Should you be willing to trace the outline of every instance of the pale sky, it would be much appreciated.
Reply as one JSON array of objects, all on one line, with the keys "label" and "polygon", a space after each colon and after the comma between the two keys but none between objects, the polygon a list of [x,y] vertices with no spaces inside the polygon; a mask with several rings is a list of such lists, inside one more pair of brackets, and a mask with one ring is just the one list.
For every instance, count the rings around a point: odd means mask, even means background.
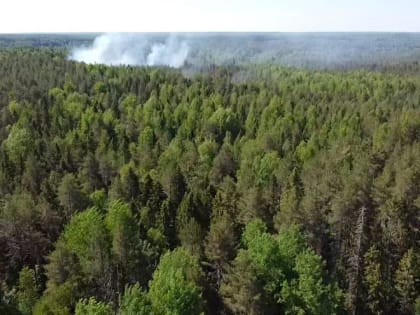
[{"label": "pale sky", "polygon": [[367,31],[420,32],[420,0],[254,0],[153,0],[149,1],[137,0],[74,0],[70,1],[52,0],[1,0],[0,11],[0,33],[31,32],[137,32],[228,31],[268,31],[289,32],[312,31]]}]

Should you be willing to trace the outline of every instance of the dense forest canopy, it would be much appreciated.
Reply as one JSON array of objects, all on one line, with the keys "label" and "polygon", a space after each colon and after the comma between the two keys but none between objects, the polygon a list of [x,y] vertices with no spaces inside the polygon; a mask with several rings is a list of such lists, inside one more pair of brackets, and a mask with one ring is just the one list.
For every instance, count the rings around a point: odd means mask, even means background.
[{"label": "dense forest canopy", "polygon": [[[90,44],[94,35],[74,37],[0,36],[0,130],[0,314],[131,314],[420,314],[420,74],[415,48],[407,58],[408,47],[418,47],[420,35],[390,35],[388,44],[408,42],[377,70],[350,67],[327,69],[286,67],[277,60],[246,63],[242,61],[228,65],[203,63],[205,71],[189,71],[188,59],[181,69],[166,67],[110,66],[71,61],[68,57],[71,47]],[[230,47],[242,41],[239,34]],[[244,42],[259,41],[251,35]],[[51,48],[45,48],[44,41],[51,42]],[[307,62],[297,57],[301,67]],[[383,34],[364,35],[382,38]]]}]

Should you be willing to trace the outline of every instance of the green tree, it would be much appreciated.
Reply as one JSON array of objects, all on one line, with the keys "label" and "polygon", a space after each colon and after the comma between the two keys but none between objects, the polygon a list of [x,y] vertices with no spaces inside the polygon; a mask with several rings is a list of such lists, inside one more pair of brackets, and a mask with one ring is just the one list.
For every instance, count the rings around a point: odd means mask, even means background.
[{"label": "green tree", "polygon": [[57,189],[57,197],[59,201],[61,206],[65,209],[65,213],[68,218],[74,213],[83,209],[86,205],[86,198],[81,191],[80,186],[76,178],[73,174],[67,174],[63,176],[63,177]]},{"label": "green tree", "polygon": [[397,293],[397,297],[399,306],[401,311],[405,314],[413,314],[416,300],[420,293],[420,264],[419,259],[416,253],[413,249],[409,249],[404,255],[401,259],[399,263],[398,268],[395,274],[395,286]]},{"label": "green tree", "polygon": [[24,267],[19,274],[19,285],[17,295],[18,310],[24,315],[28,315],[32,314],[32,309],[36,302],[39,297],[38,294],[38,290],[35,277],[35,271],[27,267]]},{"label": "green tree", "polygon": [[282,192],[280,202],[280,208],[274,219],[275,227],[276,225],[277,230],[281,230],[282,227],[286,227],[292,224],[299,224],[301,220],[303,215],[300,207],[300,203],[302,196],[302,189],[299,177],[298,172],[295,168],[289,176],[286,184]]},{"label": "green tree", "polygon": [[74,216],[65,228],[63,236],[62,236],[68,250],[78,258],[78,262],[84,275],[90,280],[94,280],[99,277],[105,282],[104,275],[106,275],[109,262],[109,257],[110,247],[107,230],[102,217],[98,210],[94,208],[91,208]]},{"label": "green tree", "polygon": [[372,314],[383,314],[385,309],[384,307],[386,304],[386,297],[390,294],[387,294],[386,288],[386,284],[383,280],[383,274],[382,270],[380,252],[375,247],[371,247],[364,256],[364,277],[363,282],[367,292],[367,295],[365,299],[366,306],[367,306]]},{"label": "green tree", "polygon": [[229,261],[231,261],[235,256],[237,240],[235,233],[235,228],[233,223],[228,215],[223,215],[213,218],[209,231],[206,238],[205,254],[214,270],[215,283],[217,289],[219,287],[226,267]]},{"label": "green tree", "polygon": [[9,269],[16,269],[16,273],[25,265],[38,265],[42,264],[51,244],[48,234],[53,231],[53,227],[45,226],[46,223],[53,223],[46,220],[46,214],[42,213],[42,208],[37,204],[32,196],[25,192],[5,196],[2,207],[0,205],[0,241],[2,248],[0,253],[5,256],[0,259],[6,261],[4,268]]},{"label": "green tree", "polygon": [[46,315],[44,314],[53,315],[71,315],[71,309],[73,308],[77,301],[75,298],[77,294],[75,291],[76,289],[76,285],[73,281],[68,281],[63,284],[51,286],[45,291],[43,295],[38,301],[34,307],[33,312],[34,315]]},{"label": "green tree", "polygon": [[297,226],[291,226],[286,229],[284,229],[277,235],[277,240],[283,263],[283,267],[284,273],[287,279],[291,279],[296,277],[296,273],[294,269],[297,257],[303,252],[308,249],[308,245],[302,232],[298,228]]},{"label": "green tree", "polygon": [[310,250],[306,250],[297,256],[296,261],[295,270],[298,276],[297,279],[292,279],[290,283],[284,283],[281,293],[281,299],[284,304],[286,314],[338,314],[342,312],[342,300],[343,296],[341,290],[335,285],[327,284],[324,279],[324,275],[322,258]]},{"label": "green tree", "polygon": [[273,309],[278,311],[278,301],[280,297],[280,293],[282,284],[285,279],[284,270],[284,264],[277,241],[276,241],[275,237],[267,232],[267,227],[260,219],[256,219],[247,224],[242,236],[242,242],[255,269],[258,278],[262,283],[265,294],[264,299],[267,304],[268,309]]},{"label": "green tree", "polygon": [[8,153],[10,158],[12,162],[18,163],[29,153],[32,147],[33,141],[32,136],[30,130],[26,127],[20,127],[17,125],[13,125],[12,129],[11,129],[8,137],[5,141],[4,144],[6,152]]},{"label": "green tree", "polygon": [[90,300],[80,300],[77,304],[75,310],[75,315],[113,315],[114,313],[113,308],[112,310],[112,305],[108,303],[98,302],[93,298],[88,299]]},{"label": "green tree", "polygon": [[201,278],[201,271],[198,263],[197,258],[188,253],[185,249],[178,248],[163,255],[157,268],[149,285],[150,289],[149,296],[153,310],[157,314],[202,314],[204,310],[202,297]]},{"label": "green tree", "polygon": [[119,315],[148,315],[153,313],[147,293],[142,290],[138,284],[134,284],[136,285],[126,287],[124,294],[120,300]]},{"label": "green tree", "polygon": [[237,256],[230,267],[229,267],[220,287],[220,292],[227,307],[235,314],[248,314],[252,315],[261,314],[263,309],[263,303],[262,299],[264,294],[261,281],[258,278],[257,273],[247,252],[248,251],[240,250]]},{"label": "green tree", "polygon": [[202,241],[205,235],[201,226],[197,222],[194,218],[189,218],[186,223],[180,226],[179,230],[177,234],[182,246],[190,251],[194,255],[201,258],[202,252]]},{"label": "green tree", "polygon": [[137,245],[139,241],[139,236],[137,232],[137,227],[129,206],[122,202],[118,201],[114,201],[109,204],[107,213],[105,217],[105,224],[111,239],[111,253],[114,270],[116,269],[117,294],[119,294],[125,284],[131,279],[136,278],[137,274],[144,274],[140,271],[138,266],[140,258],[141,252],[137,250]]},{"label": "green tree", "polygon": [[420,313],[420,297],[417,297],[415,305],[415,315],[419,315]]}]

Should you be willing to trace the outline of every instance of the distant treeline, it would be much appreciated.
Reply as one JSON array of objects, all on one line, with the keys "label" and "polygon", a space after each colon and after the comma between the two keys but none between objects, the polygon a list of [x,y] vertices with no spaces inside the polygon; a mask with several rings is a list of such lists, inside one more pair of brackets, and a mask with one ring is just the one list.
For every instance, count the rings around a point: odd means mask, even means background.
[{"label": "distant treeline", "polygon": [[91,43],[97,34],[93,33],[77,33],[49,34],[0,34],[0,48],[67,48],[76,46],[87,45]]},{"label": "distant treeline", "polygon": [[[190,48],[189,54],[185,64],[186,68],[192,70],[205,70],[212,66],[241,65],[252,63],[264,64],[268,63],[305,68],[349,69],[367,67],[371,69],[375,69],[385,66],[416,62],[420,62],[420,33],[179,33],[171,34],[159,33],[155,34],[147,33],[123,33],[122,36],[126,36],[135,41],[162,42],[169,37],[179,41],[186,41]],[[67,34],[18,34],[0,35],[0,47],[64,48],[70,50],[71,48],[90,45],[99,34],[91,33],[71,33]]]}]

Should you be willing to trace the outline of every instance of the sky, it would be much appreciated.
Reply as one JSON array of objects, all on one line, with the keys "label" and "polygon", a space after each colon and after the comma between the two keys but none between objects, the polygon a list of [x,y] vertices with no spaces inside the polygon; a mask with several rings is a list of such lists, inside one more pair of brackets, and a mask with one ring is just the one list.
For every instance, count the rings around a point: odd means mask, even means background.
[{"label": "sky", "polygon": [[138,0],[74,0],[70,1],[52,0],[2,0],[0,8],[0,33],[45,32],[204,32],[208,31],[219,32],[227,31],[232,32],[253,31],[300,32],[378,31],[389,32],[420,32],[420,0],[253,0],[152,0],[148,1]]}]

